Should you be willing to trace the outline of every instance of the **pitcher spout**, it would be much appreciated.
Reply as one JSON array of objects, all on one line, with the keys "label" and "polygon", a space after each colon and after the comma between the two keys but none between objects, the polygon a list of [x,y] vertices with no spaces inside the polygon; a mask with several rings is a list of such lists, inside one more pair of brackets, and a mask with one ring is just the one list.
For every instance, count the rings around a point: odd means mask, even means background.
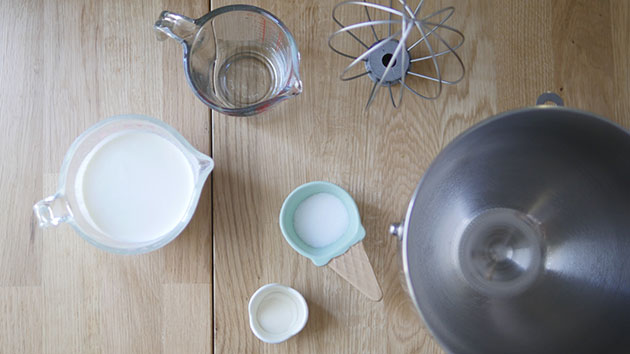
[{"label": "pitcher spout", "polygon": [[214,167],[214,163],[212,159],[210,157],[204,156],[204,158],[200,159],[199,160],[199,168],[200,174],[208,174],[212,171]]},{"label": "pitcher spout", "polygon": [[203,185],[213,169],[214,165],[213,159],[206,155],[201,153],[197,157],[197,171],[198,179],[197,177],[198,184]]},{"label": "pitcher spout", "polygon": [[294,96],[298,95],[302,92],[303,88],[301,79],[300,78],[298,73],[295,73],[292,79],[287,87],[286,96]]}]

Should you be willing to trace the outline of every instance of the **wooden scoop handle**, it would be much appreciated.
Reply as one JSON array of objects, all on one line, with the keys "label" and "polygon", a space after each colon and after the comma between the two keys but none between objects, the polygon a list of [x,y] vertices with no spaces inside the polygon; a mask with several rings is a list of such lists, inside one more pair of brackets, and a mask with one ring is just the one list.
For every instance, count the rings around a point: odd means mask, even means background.
[{"label": "wooden scoop handle", "polygon": [[359,242],[354,245],[345,253],[331,260],[328,264],[328,266],[371,300],[379,302],[382,298],[382,292],[376,278],[372,267],[363,246],[362,242]]}]

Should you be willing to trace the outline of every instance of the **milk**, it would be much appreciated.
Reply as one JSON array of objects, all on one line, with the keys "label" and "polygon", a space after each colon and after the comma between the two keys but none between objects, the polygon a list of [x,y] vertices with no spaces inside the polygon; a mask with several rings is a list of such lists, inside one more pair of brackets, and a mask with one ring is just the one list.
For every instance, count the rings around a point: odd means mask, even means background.
[{"label": "milk", "polygon": [[326,193],[318,193],[307,198],[299,204],[294,213],[294,229],[297,235],[308,245],[314,248],[323,248],[333,243],[341,237],[347,230],[349,223],[349,215],[345,206],[341,200],[332,194]]},{"label": "milk", "polygon": [[298,308],[292,298],[285,294],[279,292],[275,292],[266,296],[257,309],[257,319],[261,327],[267,332],[273,334],[280,334],[288,332],[295,324],[297,318]]},{"label": "milk", "polygon": [[156,134],[138,131],[125,131],[107,138],[96,146],[88,155],[79,168],[77,179],[76,190],[80,210],[94,227],[110,237],[124,242],[135,243],[150,241],[159,238],[173,229],[184,217],[191,201],[194,188],[194,177],[192,167],[183,152],[171,142]]}]

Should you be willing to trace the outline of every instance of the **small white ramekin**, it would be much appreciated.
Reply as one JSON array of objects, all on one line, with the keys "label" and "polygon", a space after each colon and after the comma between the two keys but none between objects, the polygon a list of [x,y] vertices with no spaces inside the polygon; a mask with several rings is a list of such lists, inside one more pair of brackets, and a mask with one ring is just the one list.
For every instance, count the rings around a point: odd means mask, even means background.
[{"label": "small white ramekin", "polygon": [[263,342],[274,344],[285,341],[299,332],[303,329],[308,319],[308,306],[304,298],[299,292],[292,288],[279,284],[271,283],[261,287],[251,296],[248,307],[251,331]]}]

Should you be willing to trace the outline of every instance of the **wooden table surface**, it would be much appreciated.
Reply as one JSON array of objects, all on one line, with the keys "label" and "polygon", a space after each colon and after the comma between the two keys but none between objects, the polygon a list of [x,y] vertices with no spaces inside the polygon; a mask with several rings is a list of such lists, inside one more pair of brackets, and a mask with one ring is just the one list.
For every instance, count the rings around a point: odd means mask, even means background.
[{"label": "wooden table surface", "polygon": [[[630,128],[630,2],[550,0],[427,1],[433,7],[455,5],[456,11],[449,23],[464,32],[467,41],[459,51],[467,70],[464,80],[455,87],[447,87],[439,99],[429,102],[406,95],[401,109],[392,108],[383,90],[368,111],[363,110],[372,83],[366,78],[343,83],[338,76],[349,61],[334,54],[327,46],[327,37],[337,28],[330,16],[336,0],[251,1],[275,14],[290,28],[299,45],[304,93],[255,118],[234,118],[212,112],[189,91],[183,71],[180,46],[175,41],[157,42],[151,26],[164,8],[196,18],[231,1],[118,0],[0,1],[0,119],[0,193],[4,199],[0,222],[0,353],[436,353],[441,351],[419,319],[400,284],[395,240],[387,234],[388,224],[401,219],[417,182],[436,154],[458,134],[475,123],[501,111],[533,104],[540,93],[550,90],[560,94],[568,106],[592,111]],[[213,156],[216,165],[191,224],[174,242],[156,252],[139,256],[112,255],[91,246],[66,226],[39,230],[30,214],[33,203],[56,191],[58,172],[65,152],[78,134],[107,116],[133,112],[156,117],[175,127],[199,150]],[[357,202],[367,234],[364,245],[384,294],[382,302],[370,302],[327,267],[318,268],[292,250],[282,238],[277,220],[282,201],[295,187],[312,180],[327,180],[347,189]],[[299,335],[277,346],[262,343],[250,332],[246,307],[250,295],[262,285],[272,281],[292,286],[306,297],[310,310],[309,322]]]}]

